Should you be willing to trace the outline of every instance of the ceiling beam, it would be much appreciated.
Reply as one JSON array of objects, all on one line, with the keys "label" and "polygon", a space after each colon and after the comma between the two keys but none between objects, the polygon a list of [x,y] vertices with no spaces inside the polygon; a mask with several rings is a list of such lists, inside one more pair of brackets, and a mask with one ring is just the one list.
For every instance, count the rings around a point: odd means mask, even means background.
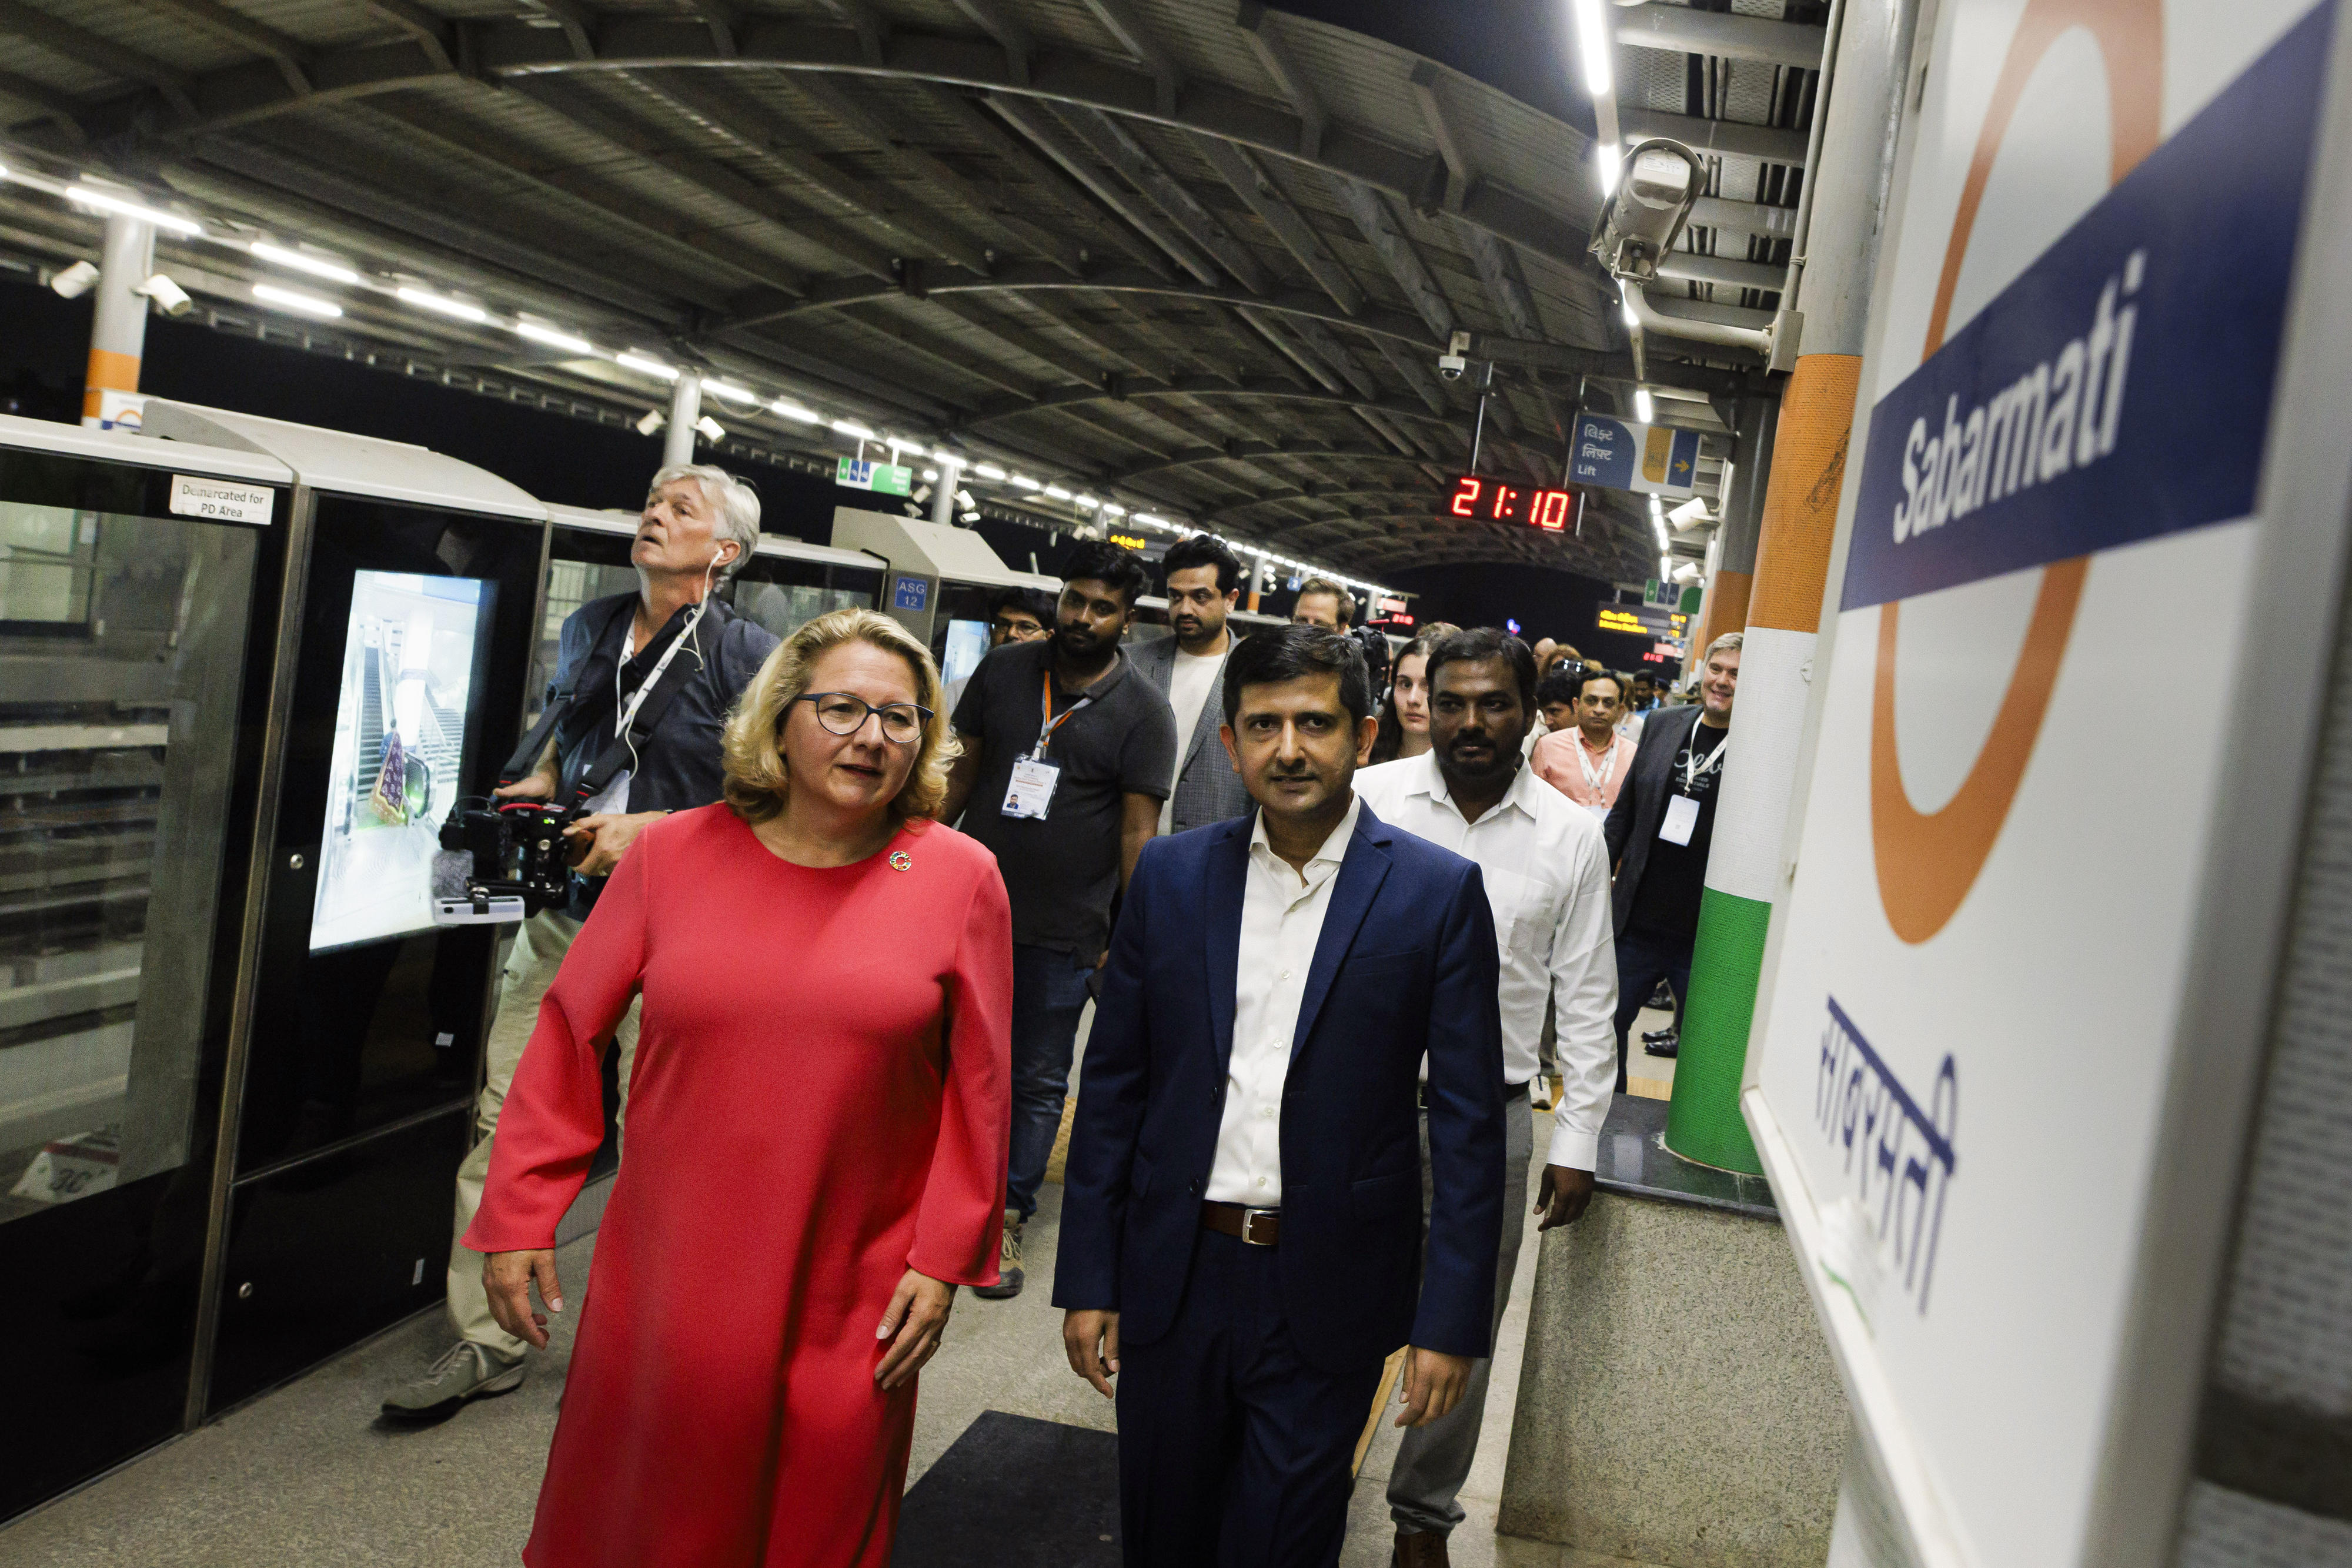
[{"label": "ceiling beam", "polygon": [[0,33],[25,38],[55,54],[128,80],[147,84],[179,116],[194,119],[199,113],[194,79],[153,57],[51,16],[20,0],[0,0]]},{"label": "ceiling beam", "polygon": [[1694,6],[1649,3],[1614,8],[1611,17],[1611,33],[1619,47],[1696,55],[1811,69],[1821,69],[1827,34],[1824,25],[1796,23],[1759,16],[1701,10]]},{"label": "ceiling beam", "polygon": [[446,72],[457,69],[450,24],[415,0],[360,0],[366,9],[397,26],[427,53],[440,71]]},{"label": "ceiling beam", "polygon": [[89,139],[79,119],[83,108],[79,102],[53,88],[12,71],[0,70],[0,94],[15,98],[38,110],[59,128],[69,140],[77,143],[86,142]]},{"label": "ceiling beam", "polygon": [[1004,53],[1009,81],[1016,85],[1026,85],[1031,78],[1031,64],[1037,51],[1034,36],[996,0],[950,0],[956,9],[980,26]]},{"label": "ceiling beam", "polygon": [[1205,377],[1185,377],[1169,384],[1123,381],[1111,387],[1079,387],[1064,389],[1025,401],[984,406],[971,411],[963,428],[971,429],[1034,412],[1077,403],[1120,402],[1150,398],[1180,396],[1215,401],[1264,400],[1305,403],[1347,410],[1367,407],[1394,419],[1427,420],[1433,417],[1421,406],[1394,399],[1369,400],[1343,392],[1333,392],[1286,381],[1257,380],[1234,384]]},{"label": "ceiling beam", "polygon": [[1145,68],[1153,78],[1157,109],[1161,116],[1174,116],[1185,77],[1181,66],[1142,21],[1129,0],[1083,0],[1087,10],[1113,36],[1129,57]]},{"label": "ceiling beam", "polygon": [[1202,284],[1213,286],[1222,280],[1215,265],[1168,223],[1145,209],[1139,196],[1130,193],[1099,172],[1044,105],[1008,96],[991,95],[986,102],[1041,153]]},{"label": "ceiling beam", "polygon": [[1342,178],[1333,182],[1349,215],[1437,341],[1447,342],[1458,325],[1452,306],[1416,251],[1384,196],[1361,182]]},{"label": "ceiling beam", "polygon": [[1193,448],[1169,455],[1149,465],[1118,471],[1105,476],[1105,483],[1118,483],[1185,467],[1229,462],[1256,463],[1278,459],[1343,459],[1352,464],[1404,463],[1417,467],[1426,460],[1360,445],[1325,444],[1297,446],[1234,438],[1222,446]]},{"label": "ceiling beam", "polygon": [[1241,0],[1237,20],[1260,64],[1279,89],[1298,120],[1300,130],[1295,155],[1307,162],[1318,162],[1328,114],[1307,72],[1297,59],[1273,24],[1271,15],[1258,0]]},{"label": "ceiling beam", "polygon": [[1244,204],[1264,222],[1345,315],[1353,317],[1362,310],[1367,300],[1363,290],[1348,273],[1319,234],[1306,221],[1249,152],[1236,144],[1214,139],[1202,139],[1199,148]]},{"label": "ceiling beam", "polygon": [[172,14],[209,37],[270,59],[292,91],[305,95],[314,89],[309,75],[311,51],[299,40],[248,17],[216,0],[145,0],[149,8]]},{"label": "ceiling beam", "polygon": [[582,0],[521,0],[522,4],[531,7],[558,24],[574,59],[587,61],[597,57],[593,34],[598,23],[596,14]]},{"label": "ceiling beam", "polygon": [[[1291,157],[1411,202],[1425,193],[1430,160],[1363,127],[1329,120],[1310,153],[1301,153],[1304,126],[1298,111],[1221,81],[1192,77],[1172,112],[1160,110],[1158,84],[1149,72],[1104,59],[1090,50],[1039,47],[1024,80],[1014,80],[1004,47],[992,37],[892,31],[876,58],[854,28],[812,26],[806,16],[748,15],[738,33],[737,58],[725,62],[700,18],[636,12],[596,14],[571,0],[536,0],[544,12],[592,17],[593,29],[583,28],[593,57],[579,56],[569,32],[557,37],[516,18],[467,24],[472,60],[487,74],[714,65],[837,73],[1047,99],[1117,115],[1145,118]],[[298,110],[333,96],[399,89],[445,69],[414,41],[319,51],[311,94],[294,93],[272,70],[261,78],[241,66],[203,75],[186,90],[193,125],[163,128],[164,136],[204,132],[233,123]],[[1592,212],[1504,188],[1489,177],[1463,203],[1463,216],[1529,251],[1573,265],[1583,250]],[[138,124],[138,103],[121,99],[105,111],[113,130]],[[1586,139],[1562,127],[1560,157],[1582,158]],[[983,0],[957,0],[961,10],[993,9]],[[8,10],[30,12],[21,0],[5,0]]]},{"label": "ceiling beam", "polygon": [[1706,119],[1634,107],[1620,107],[1622,133],[1630,141],[1661,136],[1680,141],[1697,152],[1756,158],[1763,161],[1802,167],[1809,140],[1806,131]]},{"label": "ceiling beam", "polygon": [[1409,87],[1448,174],[1447,185],[1441,204],[1447,213],[1458,214],[1479,177],[1437,92],[1441,73],[1434,63],[1425,58],[1417,62],[1409,76]]},{"label": "ceiling beam", "polygon": [[[1066,111],[1063,117],[1080,140],[1160,209],[1198,246],[1254,295],[1265,295],[1274,283],[1260,261],[1191,192],[1122,127],[1097,110],[1078,109]],[[1213,276],[1201,279],[1203,283],[1218,281]]]}]

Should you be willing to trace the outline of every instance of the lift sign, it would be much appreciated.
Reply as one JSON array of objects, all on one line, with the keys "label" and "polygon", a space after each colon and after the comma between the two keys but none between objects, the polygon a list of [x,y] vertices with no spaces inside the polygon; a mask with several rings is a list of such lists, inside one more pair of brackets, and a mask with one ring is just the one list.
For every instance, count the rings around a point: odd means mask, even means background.
[{"label": "lift sign", "polygon": [[211,520],[265,525],[270,522],[276,492],[268,486],[175,475],[172,481],[168,503],[170,512]]},{"label": "lift sign", "polygon": [[1574,491],[1509,486],[1490,476],[1459,476],[1447,510],[1458,517],[1528,523],[1549,531],[1570,531],[1579,521],[1580,496]]}]

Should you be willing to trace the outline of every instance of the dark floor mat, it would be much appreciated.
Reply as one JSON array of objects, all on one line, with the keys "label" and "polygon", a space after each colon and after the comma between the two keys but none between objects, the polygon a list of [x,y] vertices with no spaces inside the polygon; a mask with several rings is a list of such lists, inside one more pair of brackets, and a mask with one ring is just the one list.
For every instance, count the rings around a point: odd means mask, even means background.
[{"label": "dark floor mat", "polygon": [[1118,1438],[1110,1433],[994,1411],[984,1411],[905,1495],[891,1568],[1118,1568]]}]

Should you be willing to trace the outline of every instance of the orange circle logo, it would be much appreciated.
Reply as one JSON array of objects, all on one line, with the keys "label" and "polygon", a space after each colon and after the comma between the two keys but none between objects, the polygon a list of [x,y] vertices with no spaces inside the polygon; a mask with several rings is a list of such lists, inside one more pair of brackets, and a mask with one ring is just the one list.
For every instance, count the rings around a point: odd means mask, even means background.
[{"label": "orange circle logo", "polygon": [[[1899,601],[1881,605],[1871,722],[1871,822],[1877,880],[1883,905],[1898,937],[1910,945],[1927,941],[1948,923],[1978,877],[2011,809],[2040,730],[2072,631],[2090,559],[2080,557],[2046,567],[2021,651],[1985,745],[1952,800],[1934,813],[1921,813],[1912,805],[1901,778],[1895,737],[1895,671]],[[1958,279],[1991,169],[2031,75],[2058,39],[2078,26],[2090,32],[2106,66],[2110,98],[2111,186],[2153,152],[2161,141],[2162,14],[2159,0],[2030,0],[2000,70],[1964,184],[1931,310],[1922,362],[1942,347]]]}]

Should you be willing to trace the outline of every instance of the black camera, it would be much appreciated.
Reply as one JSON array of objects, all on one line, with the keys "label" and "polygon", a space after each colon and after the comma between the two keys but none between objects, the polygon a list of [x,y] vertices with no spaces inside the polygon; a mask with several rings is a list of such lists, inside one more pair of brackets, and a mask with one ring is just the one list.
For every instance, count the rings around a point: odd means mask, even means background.
[{"label": "black camera", "polygon": [[[436,888],[441,902],[468,904],[473,919],[501,919],[493,901],[520,899],[523,915],[534,915],[548,907],[564,907],[570,901],[571,848],[564,831],[586,813],[583,808],[523,800],[485,802],[478,799],[458,800],[439,830],[443,851],[471,857],[461,887]],[[515,918],[509,902],[503,918]]]}]

